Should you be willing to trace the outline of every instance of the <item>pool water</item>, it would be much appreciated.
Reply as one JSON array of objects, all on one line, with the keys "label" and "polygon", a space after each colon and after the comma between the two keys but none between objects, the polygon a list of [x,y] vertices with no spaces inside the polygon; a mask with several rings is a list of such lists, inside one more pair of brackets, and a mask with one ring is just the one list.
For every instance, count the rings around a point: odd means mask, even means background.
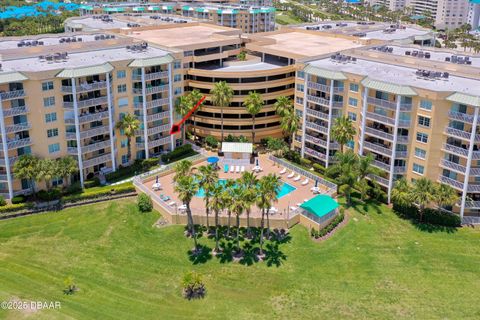
[{"label": "pool water", "polygon": [[[277,192],[277,198],[279,199],[288,194],[292,192],[297,189],[295,187],[285,182],[283,182],[280,188]],[[206,195],[205,194],[203,188],[200,188],[196,195],[194,196],[202,198]],[[221,185],[225,185],[226,183],[226,179],[219,179],[219,184]]]}]

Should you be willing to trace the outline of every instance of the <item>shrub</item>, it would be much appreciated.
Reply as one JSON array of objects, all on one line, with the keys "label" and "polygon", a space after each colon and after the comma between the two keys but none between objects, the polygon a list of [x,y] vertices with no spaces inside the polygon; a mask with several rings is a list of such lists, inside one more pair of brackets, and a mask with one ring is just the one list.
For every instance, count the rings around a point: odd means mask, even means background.
[{"label": "shrub", "polygon": [[94,177],[88,180],[84,181],[84,188],[89,188],[96,187],[100,185],[100,181],[98,177]]},{"label": "shrub", "polygon": [[64,294],[69,295],[71,295],[75,293],[78,289],[74,281],[74,278],[70,276],[68,276],[64,281],[65,289],[63,290]]},{"label": "shrub", "polygon": [[339,214],[327,225],[323,228],[318,231],[313,228],[311,230],[311,236],[315,238],[316,239],[323,237],[333,231],[344,219],[344,210],[345,209],[341,208]]},{"label": "shrub", "polygon": [[43,201],[51,201],[60,199],[62,194],[61,193],[60,189],[56,188],[52,188],[52,189],[48,191],[44,190],[40,190],[37,194],[38,198]]},{"label": "shrub", "polygon": [[5,198],[2,196],[0,196],[0,206],[5,206],[7,204]]},{"label": "shrub", "polygon": [[77,182],[72,184],[65,189],[63,193],[64,195],[68,195],[82,192],[82,188],[80,182]]},{"label": "shrub", "polygon": [[29,209],[33,207],[33,204],[29,203],[18,203],[20,204],[15,204],[7,205],[0,207],[0,214],[8,213],[12,212],[21,211],[27,209]]},{"label": "shrub", "polygon": [[206,289],[204,284],[203,284],[201,275],[195,272],[188,272],[183,278],[182,284],[183,290],[183,297],[189,300],[203,298],[206,293]]},{"label": "shrub", "polygon": [[166,154],[163,154],[161,157],[162,162],[167,163],[168,163],[188,157],[196,154],[196,152],[191,148],[193,147],[189,144],[185,144]]},{"label": "shrub", "polygon": [[300,154],[296,151],[288,149],[284,154],[284,156],[286,159],[298,164],[300,164],[300,158],[301,160]]},{"label": "shrub", "polygon": [[121,185],[111,186],[107,186],[99,188],[99,190],[89,191],[84,192],[79,194],[74,194],[63,197],[63,202],[75,202],[99,198],[107,196],[114,194],[130,193],[135,191],[135,187],[130,183],[126,183]]},{"label": "shrub", "polygon": [[137,203],[138,207],[141,212],[148,212],[152,211],[153,207],[152,201],[150,197],[147,195],[143,193],[142,193],[138,195],[137,199]]},{"label": "shrub", "polygon": [[[19,195],[14,197],[11,199],[12,204],[17,204],[25,202],[25,197],[23,195]],[[1,199],[0,201],[1,203]]]},{"label": "shrub", "polygon": [[157,158],[154,157],[152,158],[142,160],[142,167],[144,171],[148,170],[153,167],[159,164],[159,160],[161,159]]},{"label": "shrub", "polygon": [[[448,227],[459,227],[461,224],[461,220],[459,216],[454,214],[429,208],[425,208],[423,216],[423,223]],[[413,220],[418,221],[420,217],[418,208],[414,206],[404,207],[399,206],[394,204],[393,207],[394,210],[400,217]]]},{"label": "shrub", "polygon": [[207,136],[205,139],[206,144],[211,147],[214,148],[216,148],[218,145],[218,141],[215,137],[211,136]]},{"label": "shrub", "polygon": [[305,158],[301,158],[300,161],[302,165],[307,167],[311,166],[312,162],[311,160]]},{"label": "shrub", "polygon": [[314,170],[321,174],[324,174],[325,172],[325,167],[317,163],[313,163],[313,166]]}]

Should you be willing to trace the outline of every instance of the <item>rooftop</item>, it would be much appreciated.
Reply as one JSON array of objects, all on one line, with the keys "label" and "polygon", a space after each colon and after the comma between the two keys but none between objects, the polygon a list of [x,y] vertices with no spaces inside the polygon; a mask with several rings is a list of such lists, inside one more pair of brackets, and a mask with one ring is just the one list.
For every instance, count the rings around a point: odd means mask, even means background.
[{"label": "rooftop", "polygon": [[381,81],[379,82],[425,89],[433,91],[446,92],[459,92],[475,96],[480,96],[480,91],[479,80],[450,75],[447,79],[426,79],[416,75],[417,69],[379,62],[359,59],[355,62],[342,63],[328,58],[311,61],[309,65],[332,71],[350,73],[367,77],[371,79]]},{"label": "rooftop", "polygon": [[[93,34],[65,34],[42,36],[18,37],[8,37],[0,38],[0,50],[14,49],[21,48],[17,45],[21,42],[25,43],[30,42],[28,46],[24,45],[23,47],[34,47],[31,43],[34,41],[43,42],[43,46],[47,46],[56,45],[63,43],[67,44],[66,39],[69,39],[67,43],[74,43],[71,41],[74,37],[75,42],[80,42],[79,39],[83,42],[98,41],[98,37],[103,35],[103,37],[107,36],[107,35],[100,33]],[[113,35],[108,35],[109,39],[111,37],[116,37]],[[35,45],[38,46],[38,43]]]},{"label": "rooftop", "polygon": [[317,217],[321,217],[329,213],[338,208],[339,204],[331,197],[327,195],[320,194],[303,203],[300,207],[317,216]]},{"label": "rooftop", "polygon": [[252,143],[229,142],[223,142],[222,145],[222,152],[229,153],[252,153],[253,147]]}]

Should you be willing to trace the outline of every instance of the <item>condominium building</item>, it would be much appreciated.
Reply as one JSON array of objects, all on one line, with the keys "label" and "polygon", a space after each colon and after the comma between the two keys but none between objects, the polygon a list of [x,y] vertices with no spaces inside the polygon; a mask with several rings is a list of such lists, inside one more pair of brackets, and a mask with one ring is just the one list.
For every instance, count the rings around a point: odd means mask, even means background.
[{"label": "condominium building", "polygon": [[470,0],[469,2],[468,17],[468,24],[471,26],[472,30],[479,30],[480,26],[480,1],[478,0]]},{"label": "condominium building", "polygon": [[368,2],[371,6],[376,5],[382,5],[392,11],[402,10],[405,6],[405,4],[407,0],[369,0]]},{"label": "condominium building", "polygon": [[320,163],[327,167],[335,161],[334,155],[340,147],[332,138],[330,132],[334,120],[340,116],[348,116],[354,123],[357,134],[347,146],[360,155],[373,154],[374,160],[373,165],[381,171],[380,175],[371,177],[387,190],[389,201],[394,182],[402,177],[412,180],[424,177],[450,185],[459,192],[462,201],[452,209],[462,216],[476,214],[480,208],[480,170],[477,151],[480,144],[478,116],[480,105],[480,57],[467,57],[434,49],[426,52],[419,48],[393,45],[387,47],[379,46],[348,50],[343,53],[304,62],[304,66],[297,75],[297,83],[303,85],[303,92],[297,92],[297,97],[303,97],[303,104],[297,102],[296,107],[302,118],[302,128],[296,133],[295,148],[304,156]]},{"label": "condominium building", "polygon": [[[182,81],[178,87],[174,82],[182,77],[181,55],[173,50],[167,50],[129,39],[96,34],[76,34],[65,36],[49,36],[0,40],[1,67],[0,76],[0,125],[1,133],[0,172],[0,193],[7,198],[29,192],[27,181],[15,179],[11,168],[18,157],[25,154],[34,154],[43,158],[55,158],[70,155],[78,160],[80,174],[78,178],[81,182],[97,173],[114,171],[120,166],[128,165],[127,150],[127,137],[116,127],[116,123],[127,113],[135,114],[141,122],[141,127],[136,134],[132,146],[133,158],[146,158],[173,149],[177,143],[177,137],[168,134],[174,118],[173,107],[175,96],[182,93]],[[104,40],[94,40],[100,35]]]},{"label": "condominium building", "polygon": [[468,22],[468,13],[469,7],[468,0],[406,0],[406,6],[410,7],[415,15],[421,15],[431,17],[434,21],[434,26],[438,29],[455,29]]}]

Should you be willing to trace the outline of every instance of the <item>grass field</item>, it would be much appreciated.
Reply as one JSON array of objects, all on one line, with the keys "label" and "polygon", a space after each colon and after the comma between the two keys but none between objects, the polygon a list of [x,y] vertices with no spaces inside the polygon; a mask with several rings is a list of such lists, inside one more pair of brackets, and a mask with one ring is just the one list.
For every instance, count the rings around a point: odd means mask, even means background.
[{"label": "grass field", "polygon": [[304,23],[305,21],[287,11],[278,11],[275,18],[276,18],[276,23],[281,25],[298,24]]},{"label": "grass field", "polygon": [[[332,319],[343,318],[384,319],[480,319],[480,305],[478,299],[480,287],[480,230],[467,228],[452,232],[438,231],[428,232],[419,230],[408,222],[398,218],[386,207],[367,207],[363,213],[353,212],[347,225],[331,238],[321,243],[312,242],[305,227],[297,226],[292,229],[290,243],[281,245],[280,249],[287,257],[280,267],[268,267],[264,262],[247,266],[232,262],[222,263],[215,258],[194,266],[186,254],[193,244],[182,236],[182,226],[152,227],[158,217],[158,213],[140,214],[129,200],[114,202],[76,208],[56,213],[38,215],[0,222],[0,301],[21,300],[61,301],[61,310],[25,311],[21,312],[0,310],[0,319],[186,319]],[[193,269],[203,274],[208,292],[204,300],[186,301],[181,296],[180,281],[184,273]],[[73,295],[63,295],[63,279],[73,275],[80,290]],[[211,241],[203,238],[200,243],[212,245]]]}]

